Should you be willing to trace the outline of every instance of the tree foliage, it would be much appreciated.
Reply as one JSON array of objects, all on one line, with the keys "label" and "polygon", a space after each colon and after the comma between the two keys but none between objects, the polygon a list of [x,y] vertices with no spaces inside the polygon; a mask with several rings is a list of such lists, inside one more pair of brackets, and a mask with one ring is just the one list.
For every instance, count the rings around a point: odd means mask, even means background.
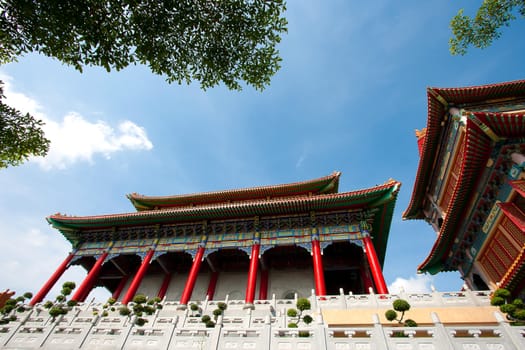
[{"label": "tree foliage", "polygon": [[[393,309],[386,310],[385,314],[385,318],[389,321],[398,321],[399,324],[404,324],[407,327],[417,327],[417,323],[412,319],[408,319],[403,323],[403,319],[405,315],[405,312],[410,310],[410,304],[405,300],[401,299],[397,299],[392,303]],[[397,312],[401,312],[399,319]]]},{"label": "tree foliage", "polygon": [[0,80],[0,169],[21,164],[31,156],[45,156],[49,149],[49,141],[45,137],[42,128],[43,122],[35,118],[29,114],[23,114],[19,111],[5,104],[3,100],[5,97],[3,93],[3,82]]},{"label": "tree foliage", "polygon": [[[282,16],[286,8],[283,0],[222,0],[218,1],[196,0],[82,0],[47,1],[43,0],[2,0],[0,4],[0,64],[16,61],[18,57],[28,53],[35,52],[54,58],[81,71],[87,66],[103,66],[107,71],[120,70],[132,64],[148,65],[152,72],[166,77],[168,82],[189,83],[196,80],[204,90],[222,83],[230,89],[240,90],[242,82],[262,91],[279,68],[281,59],[276,47],[286,30],[287,20]],[[0,168],[19,165],[31,156],[45,156],[49,149],[49,141],[45,138],[41,127],[44,123],[28,114],[23,114],[1,102],[2,96],[0,91]]]},{"label": "tree foliage", "polygon": [[478,48],[486,48],[495,40],[501,36],[500,28],[505,26],[509,26],[510,22],[515,19],[518,12],[521,17],[525,17],[525,0],[483,0],[482,4],[478,10],[475,17],[472,18],[464,14],[462,8],[451,21],[450,26],[454,36],[449,40],[450,50],[453,55],[463,55],[467,52],[467,48],[471,45]]},{"label": "tree foliage", "polygon": [[491,305],[499,307],[500,311],[506,315],[507,319],[515,323],[517,322],[521,323],[525,321],[525,305],[523,301],[519,298],[513,299],[511,293],[506,289],[500,288],[495,291],[491,298]]},{"label": "tree foliage", "polygon": [[284,0],[226,0],[216,1],[194,0],[86,0],[82,1],[4,0],[0,6],[0,63],[12,62],[25,53],[38,52],[72,66],[81,72],[84,66],[102,66],[108,71],[120,70],[134,63],[146,64],[155,73],[166,77],[169,82],[181,82],[199,81],[202,88],[208,88],[223,82],[229,89],[241,89],[240,80],[260,90],[269,84],[271,78],[279,68],[280,57],[276,46],[280,41],[280,35],[286,32],[286,19],[281,15],[285,10]]}]

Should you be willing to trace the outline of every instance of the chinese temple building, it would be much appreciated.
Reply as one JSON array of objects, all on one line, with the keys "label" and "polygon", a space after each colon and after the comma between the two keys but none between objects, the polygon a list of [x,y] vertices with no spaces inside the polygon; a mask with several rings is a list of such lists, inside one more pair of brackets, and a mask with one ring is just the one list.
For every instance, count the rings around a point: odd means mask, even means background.
[{"label": "chinese temple building", "polygon": [[41,302],[69,265],[82,265],[89,273],[71,298],[82,303],[95,286],[104,286],[112,293],[114,298],[126,305],[137,293],[179,301],[182,307],[191,300],[234,299],[243,299],[249,308],[257,300],[265,300],[274,295],[283,299],[310,295],[313,288],[318,296],[346,293],[363,294],[373,290],[380,294],[387,294],[388,290],[381,269],[384,259],[390,224],[400,183],[392,180],[378,186],[353,192],[338,193],[340,173],[336,172],[328,176],[312,180],[288,184],[193,194],[158,197],[133,194],[127,195],[137,211],[130,213],[80,217],[56,214],[47,218],[50,224],[64,235],[72,244],[73,250],[32,300],[31,305]]},{"label": "chinese temple building", "polygon": [[[382,271],[394,207],[401,184],[394,179],[367,189],[338,193],[340,172],[325,177],[288,184],[193,194],[158,197],[128,194],[136,212],[94,216],[52,215],[46,219],[72,244],[72,251],[28,304],[0,317],[0,349],[101,350],[273,349],[282,350],[382,350],[525,349],[525,326],[511,326],[497,308],[490,305],[490,291],[474,291],[469,288],[456,292],[389,293]],[[442,270],[461,269],[472,287],[480,289],[496,283],[520,289],[523,266],[524,125],[523,118],[525,81],[477,88],[429,90],[429,125],[419,136],[421,157],[415,189],[404,218],[429,220],[438,233],[438,239],[428,259],[420,266],[420,270],[434,273]],[[46,309],[47,295],[70,265],[82,265],[88,272],[58,314]],[[403,315],[412,320],[412,326],[385,315],[400,298],[411,304]],[[90,292],[97,286],[106,287],[117,301],[113,304],[88,299]],[[138,294],[146,295],[158,306],[149,313],[141,313],[133,299]],[[509,263],[491,269],[486,261],[497,258]]]},{"label": "chinese temple building", "polygon": [[418,267],[419,271],[433,274],[443,271],[459,271],[468,286],[475,290],[506,288],[512,291],[514,295],[525,295],[525,80],[497,84],[460,88],[431,88],[427,89],[428,107],[427,127],[417,133],[420,159],[410,204],[403,214],[403,219],[424,219],[432,226],[438,236],[427,258]]}]

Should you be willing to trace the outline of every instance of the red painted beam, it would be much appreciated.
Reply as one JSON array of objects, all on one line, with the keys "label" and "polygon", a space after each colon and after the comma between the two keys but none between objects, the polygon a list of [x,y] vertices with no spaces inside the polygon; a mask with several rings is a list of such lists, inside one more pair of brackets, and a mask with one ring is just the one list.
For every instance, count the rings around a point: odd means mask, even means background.
[{"label": "red painted beam", "polygon": [[377,290],[376,290],[378,294],[389,294],[388,290],[377,256],[375,249],[369,234],[364,234],[363,240],[365,251],[368,261],[374,282]]},{"label": "red painted beam", "polygon": [[152,248],[147,254],[138,270],[129,287],[123,299],[122,300],[122,304],[125,305],[131,301],[135,295],[137,290],[141,283],[143,278],[149,267],[152,258],[154,253]]},{"label": "red painted beam", "polygon": [[213,300],[214,295],[218,279],[218,277],[219,273],[216,271],[214,272],[212,272],[209,283],[207,291],[207,294],[208,300]]},{"label": "red painted beam", "polygon": [[259,261],[259,257],[260,245],[258,244],[253,244],[251,253],[249,271],[247,285],[246,290],[245,303],[253,304],[255,296],[256,283],[257,279],[257,270]]},{"label": "red painted beam", "polygon": [[320,246],[318,240],[312,240],[312,255],[313,261],[314,277],[316,292],[316,296],[322,296],[326,295],[326,290],[322,260]]},{"label": "red painted beam", "polygon": [[85,299],[89,293],[100,272],[103,263],[108,255],[108,252],[104,252],[99,258],[89,272],[87,276],[84,280],[71,299],[79,302]]},{"label": "red painted beam", "polygon": [[122,277],[115,291],[113,292],[112,297],[113,299],[118,300],[129,278],[129,275],[126,275]]},{"label": "red painted beam", "polygon": [[70,263],[74,256],[74,253],[70,253],[59,266],[53,274],[47,281],[39,291],[32,299],[29,304],[32,306],[42,301],[46,296],[54,285],[67,269]]},{"label": "red painted beam", "polygon": [[204,253],[205,249],[204,247],[199,247],[198,249],[191,268],[180,300],[180,304],[186,305],[191,297],[193,290],[203,258]]},{"label": "red painted beam", "polygon": [[171,273],[166,273],[161,286],[157,295],[158,298],[162,299],[164,298],[169,287],[169,285],[171,281]]}]

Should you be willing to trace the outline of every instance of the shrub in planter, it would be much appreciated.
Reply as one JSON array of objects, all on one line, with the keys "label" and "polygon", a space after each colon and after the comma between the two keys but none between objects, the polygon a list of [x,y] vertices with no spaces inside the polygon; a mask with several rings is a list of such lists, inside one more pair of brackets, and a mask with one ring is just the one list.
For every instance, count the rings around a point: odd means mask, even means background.
[{"label": "shrub in planter", "polygon": [[135,325],[139,326],[143,326],[149,321],[145,319],[140,317],[137,317],[135,320]]},{"label": "shrub in planter", "polygon": [[296,309],[288,309],[287,312],[287,316],[290,317],[296,317],[298,313]]},{"label": "shrub in planter", "polygon": [[146,296],[142,294],[137,294],[139,295],[135,295],[133,299],[133,302],[137,304],[142,304],[147,302],[147,298]]},{"label": "shrub in planter", "polygon": [[[392,305],[394,310],[390,309],[385,312],[385,317],[387,320],[392,321],[397,320],[399,324],[403,324],[403,319],[405,312],[409,310],[410,308],[410,304],[405,300],[402,299],[398,299],[394,301]],[[398,313],[396,312],[401,312],[401,315],[398,319]],[[415,323],[412,319],[411,321]]]},{"label": "shrub in planter", "polygon": [[123,306],[119,308],[119,314],[122,316],[127,316],[131,314],[131,311],[127,306]]},{"label": "shrub in planter", "polygon": [[313,319],[310,315],[306,315],[304,316],[303,317],[303,322],[308,325],[313,321]]},{"label": "shrub in planter", "polygon": [[223,310],[219,309],[215,309],[213,312],[213,314],[216,321],[218,317],[219,316],[223,314]]},{"label": "shrub in planter", "polygon": [[500,288],[495,291],[491,298],[491,305],[495,306],[499,306],[500,311],[505,314],[508,320],[512,321],[511,325],[522,325],[525,320],[525,304],[521,299],[517,298],[512,301],[510,290]]},{"label": "shrub in planter", "polygon": [[310,301],[306,298],[299,298],[297,301],[296,305],[298,310],[302,311],[301,312],[306,310],[310,310],[311,306]]}]

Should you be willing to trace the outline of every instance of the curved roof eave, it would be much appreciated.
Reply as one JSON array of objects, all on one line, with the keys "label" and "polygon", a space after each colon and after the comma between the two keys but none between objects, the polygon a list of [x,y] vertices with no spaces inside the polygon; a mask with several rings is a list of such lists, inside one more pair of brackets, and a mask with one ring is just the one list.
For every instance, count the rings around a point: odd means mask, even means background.
[{"label": "curved roof eave", "polygon": [[518,80],[508,82],[478,86],[454,88],[427,88],[427,98],[428,102],[427,113],[427,129],[411,198],[408,206],[402,214],[403,219],[423,219],[422,204],[432,169],[433,160],[436,154],[438,147],[439,136],[442,130],[441,121],[449,104],[459,105],[480,102],[500,98],[521,96],[519,97],[525,97],[525,80]]},{"label": "curved roof eave", "polygon": [[418,266],[418,271],[423,272],[427,271],[431,273],[435,273],[442,270],[444,260],[457,233],[457,228],[463,218],[466,214],[463,210],[468,203],[469,194],[477,184],[477,182],[480,178],[479,174],[490,154],[490,140],[473,120],[468,119],[466,126],[466,135],[465,139],[466,145],[461,165],[461,169],[458,178],[458,182],[454,189],[448,210],[448,214],[445,218],[438,237],[425,261]]},{"label": "curved roof eave", "polygon": [[163,207],[163,208],[178,207],[192,205],[200,205],[233,201],[238,201],[271,197],[287,197],[311,193],[315,195],[322,194],[337,193],[338,189],[341,172],[334,172],[327,176],[315,179],[285,184],[254,187],[228,190],[198,193],[167,196],[147,196],[134,193],[126,195],[137,210],[152,210]]},{"label": "curved roof eave", "polygon": [[212,204],[203,206],[141,211],[129,213],[79,217],[57,214],[47,217],[48,222],[58,229],[78,230],[82,229],[126,226],[144,224],[178,222],[212,219],[245,217],[263,215],[274,215],[291,214],[301,212],[331,210],[341,208],[355,209],[373,207],[375,202],[385,200],[384,196],[389,196],[394,201],[401,184],[393,179],[385,184],[370,188],[351,192],[328,194],[307,197],[303,196],[288,198],[281,198],[270,200],[261,200],[232,203]]}]

